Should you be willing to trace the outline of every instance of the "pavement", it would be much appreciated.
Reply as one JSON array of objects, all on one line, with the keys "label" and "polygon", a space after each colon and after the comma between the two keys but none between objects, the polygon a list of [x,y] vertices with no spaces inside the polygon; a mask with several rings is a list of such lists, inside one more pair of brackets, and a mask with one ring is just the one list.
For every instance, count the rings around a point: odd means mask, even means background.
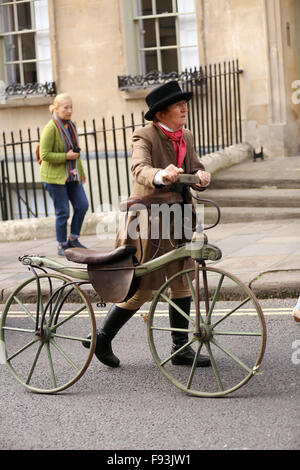
[{"label": "pavement", "polygon": [[[291,217],[284,218],[285,207],[282,207],[276,219],[267,220],[263,218],[253,221],[243,221],[231,223],[221,218],[220,224],[207,232],[209,242],[219,247],[223,253],[222,260],[208,264],[222,268],[236,276],[252,288],[258,298],[297,298],[300,293],[300,220],[291,213]],[[263,187],[286,189],[299,189],[300,169],[300,157],[288,157],[255,162],[247,161],[239,164],[215,174],[212,190],[216,187],[221,187],[220,182],[240,188],[251,184],[252,189],[256,187],[258,191]],[[66,264],[70,264],[67,260],[56,255],[56,241],[52,237],[47,239],[6,242],[0,243],[1,254],[0,265],[0,302],[4,303],[15,286],[30,275],[27,268],[18,262],[18,257],[25,254],[34,254],[43,255]],[[80,241],[89,248],[104,252],[113,249],[114,239],[99,240],[96,235],[82,236]],[[281,185],[284,179],[285,185]],[[252,211],[257,210],[253,206]]]}]

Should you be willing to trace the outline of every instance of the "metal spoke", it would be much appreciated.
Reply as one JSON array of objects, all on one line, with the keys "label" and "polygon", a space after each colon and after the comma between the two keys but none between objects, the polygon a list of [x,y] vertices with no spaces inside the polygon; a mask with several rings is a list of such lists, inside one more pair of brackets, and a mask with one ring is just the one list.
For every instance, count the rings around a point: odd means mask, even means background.
[{"label": "metal spoke", "polygon": [[191,279],[189,275],[189,273],[185,273],[187,274],[185,275],[188,282],[191,293],[193,300],[194,303],[196,303],[196,296],[193,284]]},{"label": "metal spoke", "polygon": [[207,317],[207,323],[210,324],[212,312],[213,312],[215,304],[219,296],[220,290],[225,276],[226,275],[222,274],[215,292],[213,297]]},{"label": "metal spoke", "polygon": [[236,307],[229,312],[220,319],[213,324],[212,327],[213,328],[217,327],[216,326],[227,318],[235,312],[244,305],[252,299],[249,297],[248,297],[243,301]]},{"label": "metal spoke", "polygon": [[215,376],[217,381],[218,387],[220,391],[224,391],[224,389],[215,361],[209,343],[205,343],[206,348],[208,352],[213,370]]},{"label": "metal spoke", "polygon": [[78,373],[80,371],[80,367],[77,366],[72,360],[63,350],[52,338],[50,341],[51,343],[65,359]]},{"label": "metal spoke", "polygon": [[57,386],[54,370],[52,358],[49,344],[47,341],[46,346],[47,352],[49,365],[50,369],[50,373],[52,381],[54,388],[58,387]]},{"label": "metal spoke", "polygon": [[[192,297],[193,301],[196,307],[196,293],[191,279],[189,275],[189,273],[185,273],[187,274],[185,275],[188,282]],[[199,311],[200,317],[200,319],[203,324],[203,320],[201,316],[201,314]]]},{"label": "metal spoke", "polygon": [[205,262],[204,260],[202,263],[203,272],[202,270],[202,274],[203,282],[204,293],[205,303],[206,317],[208,316],[209,310],[209,296],[208,287],[207,272],[205,268],[206,267]]},{"label": "metal spoke", "polygon": [[25,383],[26,383],[28,386],[30,381],[35,368],[41,351],[43,346],[43,345],[42,341],[40,344],[34,360],[31,368],[28,375]]},{"label": "metal spoke", "polygon": [[227,355],[237,363],[248,372],[252,372],[252,369],[250,368],[245,364],[236,356],[219,343],[215,339],[211,339],[211,341],[214,345],[220,349]]},{"label": "metal spoke", "polygon": [[70,336],[69,335],[65,335],[53,333],[52,334],[53,337],[65,339],[70,340],[82,342],[82,341],[89,342],[90,342],[91,344],[92,340],[86,338]]},{"label": "metal spoke", "polygon": [[54,330],[70,320],[71,319],[85,309],[86,309],[86,304],[78,309],[66,318],[60,322],[52,326],[51,331]]},{"label": "metal spoke", "polygon": [[161,297],[173,307],[186,319],[190,322],[191,322],[193,326],[195,326],[195,322],[193,321],[189,315],[188,315],[179,307],[166,295],[162,293],[161,292]]},{"label": "metal spoke", "polygon": [[203,343],[199,342],[199,344],[196,352],[195,355],[191,369],[187,384],[187,389],[190,389],[194,375],[196,369],[196,365],[200,354],[201,348],[202,350]]},{"label": "metal spoke", "polygon": [[182,329],[178,328],[164,327],[155,327],[151,326],[151,330],[165,331],[172,332],[179,332],[188,333],[192,333],[195,331],[192,329]]},{"label": "metal spoke", "polygon": [[3,326],[5,327],[2,327],[3,330],[19,332],[34,334],[35,332],[35,330],[30,330],[21,328],[11,327]]},{"label": "metal spoke", "polygon": [[195,310],[196,324],[195,331],[198,335],[200,332],[200,323],[203,323],[203,318],[202,320],[200,309],[200,285],[199,266],[199,262],[195,261],[194,266],[195,264],[195,282],[196,286],[195,293]]},{"label": "metal spoke", "polygon": [[11,361],[13,358],[17,356],[24,351],[34,344],[38,341],[38,339],[34,339],[25,345],[20,349],[18,350],[13,354],[9,357],[7,358],[7,362]]},{"label": "metal spoke", "polygon": [[163,361],[159,364],[162,366],[166,364],[168,362],[174,357],[178,354],[183,351],[195,341],[193,338],[192,340],[191,340],[183,346],[177,350]]},{"label": "metal spoke", "polygon": [[218,335],[241,336],[260,336],[263,334],[260,332],[243,332],[225,331],[214,331],[214,335]]},{"label": "metal spoke", "polygon": [[33,321],[35,323],[36,323],[36,319],[34,318],[32,314],[26,306],[25,308],[25,305],[17,298],[19,297],[13,296],[14,299],[25,312]]}]

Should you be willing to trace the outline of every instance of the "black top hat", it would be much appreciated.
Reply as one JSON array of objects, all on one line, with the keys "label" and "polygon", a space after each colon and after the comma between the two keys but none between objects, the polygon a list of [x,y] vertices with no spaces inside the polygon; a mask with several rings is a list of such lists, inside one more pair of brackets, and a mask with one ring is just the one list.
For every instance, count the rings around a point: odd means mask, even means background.
[{"label": "black top hat", "polygon": [[155,114],[163,109],[167,106],[183,100],[189,101],[193,97],[193,92],[183,92],[180,87],[177,81],[172,81],[157,87],[149,93],[146,97],[146,102],[149,107],[148,111],[145,115],[145,119],[149,121],[153,120]]}]

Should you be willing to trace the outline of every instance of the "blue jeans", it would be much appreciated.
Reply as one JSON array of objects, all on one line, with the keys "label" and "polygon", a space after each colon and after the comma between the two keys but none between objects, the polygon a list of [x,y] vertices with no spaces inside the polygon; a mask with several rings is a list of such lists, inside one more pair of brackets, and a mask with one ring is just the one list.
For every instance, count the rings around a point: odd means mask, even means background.
[{"label": "blue jeans", "polygon": [[56,234],[57,242],[61,244],[67,242],[67,222],[70,215],[70,210],[69,201],[72,204],[74,211],[71,223],[71,235],[75,237],[79,237],[83,221],[89,205],[82,183],[74,182],[68,182],[63,185],[46,183],[43,183],[44,188],[47,190],[53,202],[55,210],[56,220]]}]

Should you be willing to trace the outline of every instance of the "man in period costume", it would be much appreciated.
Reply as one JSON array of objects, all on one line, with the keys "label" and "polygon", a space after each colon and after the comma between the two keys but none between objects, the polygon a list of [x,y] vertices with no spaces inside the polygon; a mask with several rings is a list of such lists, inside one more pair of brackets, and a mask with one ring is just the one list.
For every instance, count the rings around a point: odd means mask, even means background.
[{"label": "man in period costume", "polygon": [[[187,102],[192,98],[193,92],[183,92],[176,81],[172,81],[156,88],[147,95],[146,100],[149,109],[145,116],[150,123],[134,132],[132,139],[132,171],[134,182],[131,197],[150,196],[173,192],[180,192],[183,198],[183,204],[191,204],[192,200],[189,188],[176,182],[180,173],[196,174],[200,179],[199,187],[206,187],[210,181],[210,174],[206,172],[194,148],[192,132],[184,128],[187,118]],[[152,295],[152,291],[157,289],[169,278],[186,267],[184,259],[171,263],[155,272],[143,276],[136,292],[129,300],[112,306],[102,326],[97,333],[97,343],[95,353],[98,359],[103,363],[112,367],[118,367],[120,362],[112,351],[111,342],[119,330]],[[137,249],[137,258],[141,258],[142,263],[162,254],[174,249],[174,240],[167,239],[153,240],[148,236],[142,240],[142,253],[139,240],[131,239],[129,233],[125,230],[125,235],[118,233],[116,241],[116,247],[123,245],[134,245]],[[190,313],[191,294],[188,286],[183,285],[181,281],[177,281],[172,288],[171,296],[174,303],[186,313]],[[170,324],[172,328],[188,329],[188,322],[171,304],[169,308]],[[195,354],[190,345],[171,359],[174,365],[192,364]],[[185,333],[172,331],[172,352],[182,347],[187,341],[189,336]],[[210,361],[207,357],[199,356],[197,366],[210,366]]]}]

